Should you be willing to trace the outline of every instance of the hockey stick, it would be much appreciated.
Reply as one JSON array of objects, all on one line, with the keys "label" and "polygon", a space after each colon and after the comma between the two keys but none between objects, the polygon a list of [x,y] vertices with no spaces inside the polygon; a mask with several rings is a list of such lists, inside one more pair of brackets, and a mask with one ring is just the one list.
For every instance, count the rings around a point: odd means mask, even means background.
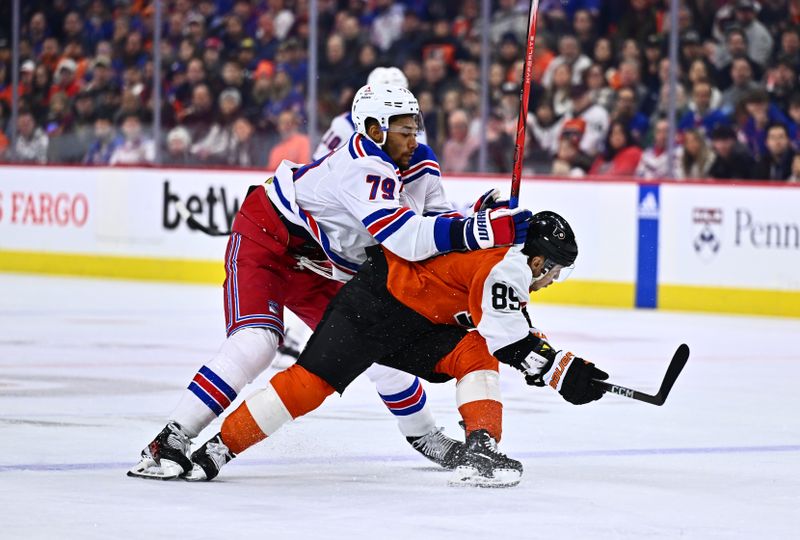
[{"label": "hockey stick", "polygon": [[639,391],[603,381],[594,381],[595,384],[601,387],[608,392],[659,406],[663,405],[667,398],[671,389],[688,360],[690,352],[689,347],[685,344],[681,344],[675,352],[667,370],[658,392],[654,395],[650,395]]},{"label": "hockey stick", "polygon": [[211,227],[201,224],[188,209],[182,201],[175,201],[175,206],[179,214],[187,223],[191,229],[198,230],[210,236],[229,236],[232,231],[221,231],[215,227]]},{"label": "hockey stick", "polygon": [[520,99],[520,109],[518,119],[511,184],[509,207],[513,209],[518,207],[523,155],[524,150],[530,88],[532,80],[533,59],[539,0],[531,0],[529,11],[529,25],[526,43],[526,50],[524,64],[522,85]]}]

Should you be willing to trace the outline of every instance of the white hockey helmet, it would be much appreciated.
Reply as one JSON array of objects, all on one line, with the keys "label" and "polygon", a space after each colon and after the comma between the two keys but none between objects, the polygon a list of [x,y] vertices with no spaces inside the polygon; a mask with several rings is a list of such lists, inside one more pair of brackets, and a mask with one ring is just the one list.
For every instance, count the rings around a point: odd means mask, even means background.
[{"label": "white hockey helmet", "polygon": [[366,120],[371,117],[378,122],[383,133],[383,139],[377,144],[381,145],[385,143],[391,117],[406,115],[414,115],[417,123],[418,132],[424,129],[418,102],[412,92],[400,86],[381,84],[367,84],[358,90],[353,100],[351,115],[357,133],[367,136]]},{"label": "white hockey helmet", "polygon": [[385,84],[399,86],[404,88],[408,88],[408,80],[402,71],[396,67],[377,67],[370,72],[366,84],[371,85]]}]

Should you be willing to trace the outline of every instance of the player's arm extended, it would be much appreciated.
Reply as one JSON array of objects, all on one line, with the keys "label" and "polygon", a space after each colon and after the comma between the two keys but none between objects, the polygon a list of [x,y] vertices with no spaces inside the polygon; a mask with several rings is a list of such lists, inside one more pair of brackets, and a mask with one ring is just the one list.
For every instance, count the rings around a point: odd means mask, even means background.
[{"label": "player's arm extended", "polygon": [[483,283],[472,283],[470,297],[470,311],[477,324],[477,330],[485,339],[489,350],[498,360],[519,370],[523,373],[528,384],[536,386],[550,386],[561,394],[564,399],[573,404],[584,404],[602,397],[604,391],[592,384],[593,380],[605,380],[609,376],[589,362],[575,356],[572,352],[555,350],[539,330],[530,326],[525,308],[528,298],[528,285],[531,280],[531,272],[523,255],[515,248],[511,248],[503,259],[496,264],[487,272],[476,271],[476,279],[483,279]]},{"label": "player's arm extended", "polygon": [[346,209],[357,217],[375,239],[397,255],[407,260],[416,261],[452,251],[476,250],[511,244],[524,239],[530,211],[519,209],[503,209],[483,211],[469,218],[456,218],[421,216],[399,203],[401,183],[395,172],[377,158],[365,158],[353,163],[345,175],[345,179],[338,194]]}]

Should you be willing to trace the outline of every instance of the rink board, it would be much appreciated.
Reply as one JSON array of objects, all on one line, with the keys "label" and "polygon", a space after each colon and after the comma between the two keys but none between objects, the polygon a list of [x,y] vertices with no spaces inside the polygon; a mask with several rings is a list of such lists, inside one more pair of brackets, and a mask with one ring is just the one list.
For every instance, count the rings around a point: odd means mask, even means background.
[{"label": "rink board", "polygon": [[[578,265],[569,281],[537,294],[536,302],[800,316],[800,189],[796,186],[759,184],[659,183],[549,179],[523,181],[520,204],[533,210],[552,209],[567,217],[575,229],[580,249]],[[202,283],[222,283],[226,238],[214,238],[190,229],[177,213],[174,202],[181,200],[200,222],[227,230],[249,186],[262,183],[270,174],[262,171],[56,167],[0,167],[0,271]],[[508,179],[497,176],[448,177],[444,186],[456,204],[465,204],[492,187],[507,189]]]}]

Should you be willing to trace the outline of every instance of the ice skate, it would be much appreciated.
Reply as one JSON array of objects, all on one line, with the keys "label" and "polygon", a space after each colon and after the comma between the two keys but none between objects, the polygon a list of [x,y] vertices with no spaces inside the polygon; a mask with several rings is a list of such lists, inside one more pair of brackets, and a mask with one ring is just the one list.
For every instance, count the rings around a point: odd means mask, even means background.
[{"label": "ice skate", "polygon": [[520,482],[523,469],[522,465],[519,461],[509,458],[497,450],[497,444],[485,429],[474,431],[468,435],[464,451],[449,481],[450,486],[503,487],[510,487],[515,486]]},{"label": "ice skate", "polygon": [[176,478],[193,467],[188,455],[191,445],[191,440],[183,431],[180,425],[171,421],[148,446],[142,450],[140,462],[127,472],[126,476],[162,480],[171,480]]},{"label": "ice skate", "polygon": [[193,468],[182,477],[188,481],[208,481],[214,479],[219,473],[222,467],[236,456],[228,448],[222,441],[221,434],[217,434],[192,454],[191,458],[193,463]]},{"label": "ice skate", "polygon": [[406,438],[413,448],[419,452],[428,459],[446,469],[451,470],[455,468],[464,449],[464,444],[449,437],[442,433],[443,428],[437,427],[425,435],[416,437],[408,437]]}]

